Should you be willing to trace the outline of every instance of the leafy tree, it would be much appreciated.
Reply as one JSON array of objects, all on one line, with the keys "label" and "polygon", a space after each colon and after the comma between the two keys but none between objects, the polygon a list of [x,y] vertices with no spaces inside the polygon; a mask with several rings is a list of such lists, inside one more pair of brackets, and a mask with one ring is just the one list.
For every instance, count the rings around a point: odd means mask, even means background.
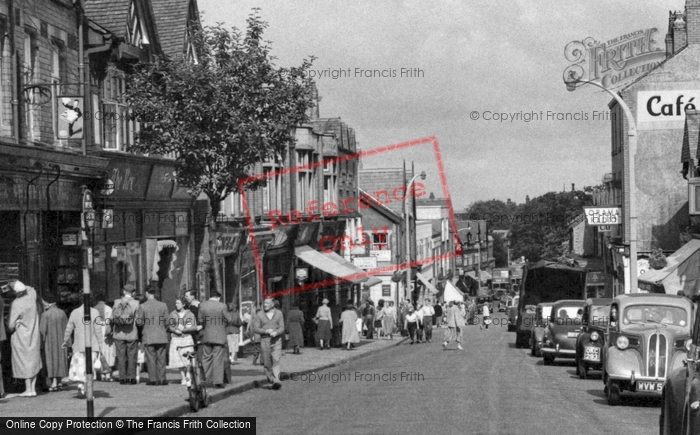
[{"label": "leafy tree", "polygon": [[[313,105],[313,83],[307,72],[315,58],[304,59],[299,67],[277,68],[270,53],[270,43],[261,39],[267,24],[260,18],[258,9],[254,9],[248,20],[245,34],[234,28],[229,31],[219,24],[195,31],[192,39],[198,55],[198,63],[188,63],[166,59],[154,63],[138,64],[128,82],[126,100],[134,116],[141,123],[132,152],[162,155],[172,153],[176,155],[176,182],[196,194],[205,193],[210,202],[210,251],[212,259],[216,265],[216,219],[221,203],[230,193],[239,191],[239,181],[254,174],[256,164],[278,156],[294,141],[293,131],[295,126],[307,121],[307,112]],[[213,267],[216,289],[223,290],[219,268]],[[259,188],[265,181],[261,180],[244,186],[248,189]]]},{"label": "leafy tree", "polygon": [[486,220],[490,230],[510,229],[512,219],[517,210],[517,205],[509,200],[507,203],[500,200],[493,199],[485,201],[477,201],[469,205],[460,216],[468,220]]},{"label": "leafy tree", "polygon": [[508,267],[508,255],[506,243],[508,243],[504,236],[503,237],[493,234],[493,254],[496,268]]}]

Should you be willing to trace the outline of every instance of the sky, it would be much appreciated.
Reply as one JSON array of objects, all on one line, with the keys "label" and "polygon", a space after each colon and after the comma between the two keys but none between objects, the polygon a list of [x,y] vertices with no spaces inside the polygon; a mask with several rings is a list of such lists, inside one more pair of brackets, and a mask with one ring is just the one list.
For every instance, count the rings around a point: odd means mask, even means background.
[{"label": "sky", "polygon": [[[611,172],[610,121],[607,113],[610,96],[589,84],[569,93],[563,83],[563,72],[570,63],[563,55],[566,44],[589,37],[602,42],[642,29],[658,28],[654,38],[658,47],[664,46],[669,10],[684,10],[684,0],[654,1],[586,0],[444,1],[299,0],[279,1],[257,0],[197,0],[205,25],[217,22],[244,30],[247,17],[256,6],[269,26],[265,34],[280,67],[296,66],[312,55],[316,57],[313,68],[321,100],[319,104],[321,117],[339,117],[354,129],[362,151],[433,136],[437,137],[448,184],[442,185],[433,148],[429,144],[377,155],[362,162],[365,168],[401,167],[404,160],[414,163],[417,172],[426,171],[426,189],[441,198],[448,189],[455,211],[461,211],[473,201],[495,199],[524,202],[526,196],[535,197],[548,192],[600,184],[605,173]],[[498,112],[516,118],[498,121]],[[379,76],[369,73],[365,70],[379,70]]]}]

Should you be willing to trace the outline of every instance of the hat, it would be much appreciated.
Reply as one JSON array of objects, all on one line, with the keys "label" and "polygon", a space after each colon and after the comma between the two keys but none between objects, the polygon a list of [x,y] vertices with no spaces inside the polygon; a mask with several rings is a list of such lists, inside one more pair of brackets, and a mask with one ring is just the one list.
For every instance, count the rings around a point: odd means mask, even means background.
[{"label": "hat", "polygon": [[135,291],[135,286],[131,284],[127,284],[123,286],[122,289],[131,292]]},{"label": "hat", "polygon": [[326,298],[325,297],[322,301],[322,304],[328,304],[329,302],[330,301]]},{"label": "hat", "polygon": [[26,285],[21,282],[22,281],[16,280],[12,285],[12,289],[16,292],[21,292],[26,290]]}]

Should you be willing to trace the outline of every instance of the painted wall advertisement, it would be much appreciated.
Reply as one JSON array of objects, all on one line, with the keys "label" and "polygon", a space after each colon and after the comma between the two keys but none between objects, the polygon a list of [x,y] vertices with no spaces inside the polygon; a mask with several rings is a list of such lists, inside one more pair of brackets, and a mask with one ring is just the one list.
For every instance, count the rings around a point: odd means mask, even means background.
[{"label": "painted wall advertisement", "polygon": [[685,116],[685,110],[696,110],[696,107],[700,107],[700,90],[684,89],[686,90],[671,90],[641,91],[637,93],[637,125],[639,130],[677,129],[684,128]]}]

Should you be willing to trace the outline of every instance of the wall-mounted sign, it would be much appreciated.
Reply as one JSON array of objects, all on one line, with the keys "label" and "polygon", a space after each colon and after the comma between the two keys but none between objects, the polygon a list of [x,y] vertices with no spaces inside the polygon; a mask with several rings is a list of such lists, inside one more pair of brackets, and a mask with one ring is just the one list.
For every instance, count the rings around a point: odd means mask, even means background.
[{"label": "wall-mounted sign", "polygon": [[71,234],[63,234],[62,237],[62,245],[65,246],[77,246],[78,244],[78,237],[77,233],[73,233]]},{"label": "wall-mounted sign", "polygon": [[353,257],[353,264],[357,267],[364,270],[375,269],[377,268],[377,257],[368,256],[370,257]]},{"label": "wall-mounted sign", "polygon": [[658,32],[657,27],[635,31],[609,40],[605,42],[600,42],[590,37],[584,39],[580,41],[571,41],[565,48],[566,60],[573,63],[564,71],[564,80],[579,80],[595,82],[608,89],[618,88],[635,80],[643,74],[657,67],[666,57],[665,49],[662,45],[665,39],[654,35]]},{"label": "wall-mounted sign", "polygon": [[101,228],[104,229],[112,229],[114,226],[114,211],[115,210],[106,208],[101,211]]},{"label": "wall-mounted sign", "polygon": [[621,207],[584,207],[584,211],[589,225],[598,226],[604,225],[605,226],[621,224]]},{"label": "wall-mounted sign", "polygon": [[637,93],[637,125],[639,130],[671,129],[684,128],[685,116],[685,110],[696,110],[700,105],[700,90],[687,90],[680,90],[641,91]]},{"label": "wall-mounted sign", "polygon": [[598,227],[598,232],[611,232],[612,230],[612,226],[610,225],[601,225],[599,226]]},{"label": "wall-mounted sign", "polygon": [[295,276],[298,281],[304,281],[309,278],[308,277],[309,273],[309,269],[306,267],[297,267],[295,271]]},{"label": "wall-mounted sign", "polygon": [[60,96],[56,99],[57,105],[57,112],[58,116],[57,123],[57,139],[69,139],[78,140],[83,138],[84,128],[83,107],[83,97],[79,96]]},{"label": "wall-mounted sign", "polygon": [[377,261],[382,262],[391,262],[392,260],[392,255],[391,250],[370,250],[369,255],[373,257],[376,257]]}]

